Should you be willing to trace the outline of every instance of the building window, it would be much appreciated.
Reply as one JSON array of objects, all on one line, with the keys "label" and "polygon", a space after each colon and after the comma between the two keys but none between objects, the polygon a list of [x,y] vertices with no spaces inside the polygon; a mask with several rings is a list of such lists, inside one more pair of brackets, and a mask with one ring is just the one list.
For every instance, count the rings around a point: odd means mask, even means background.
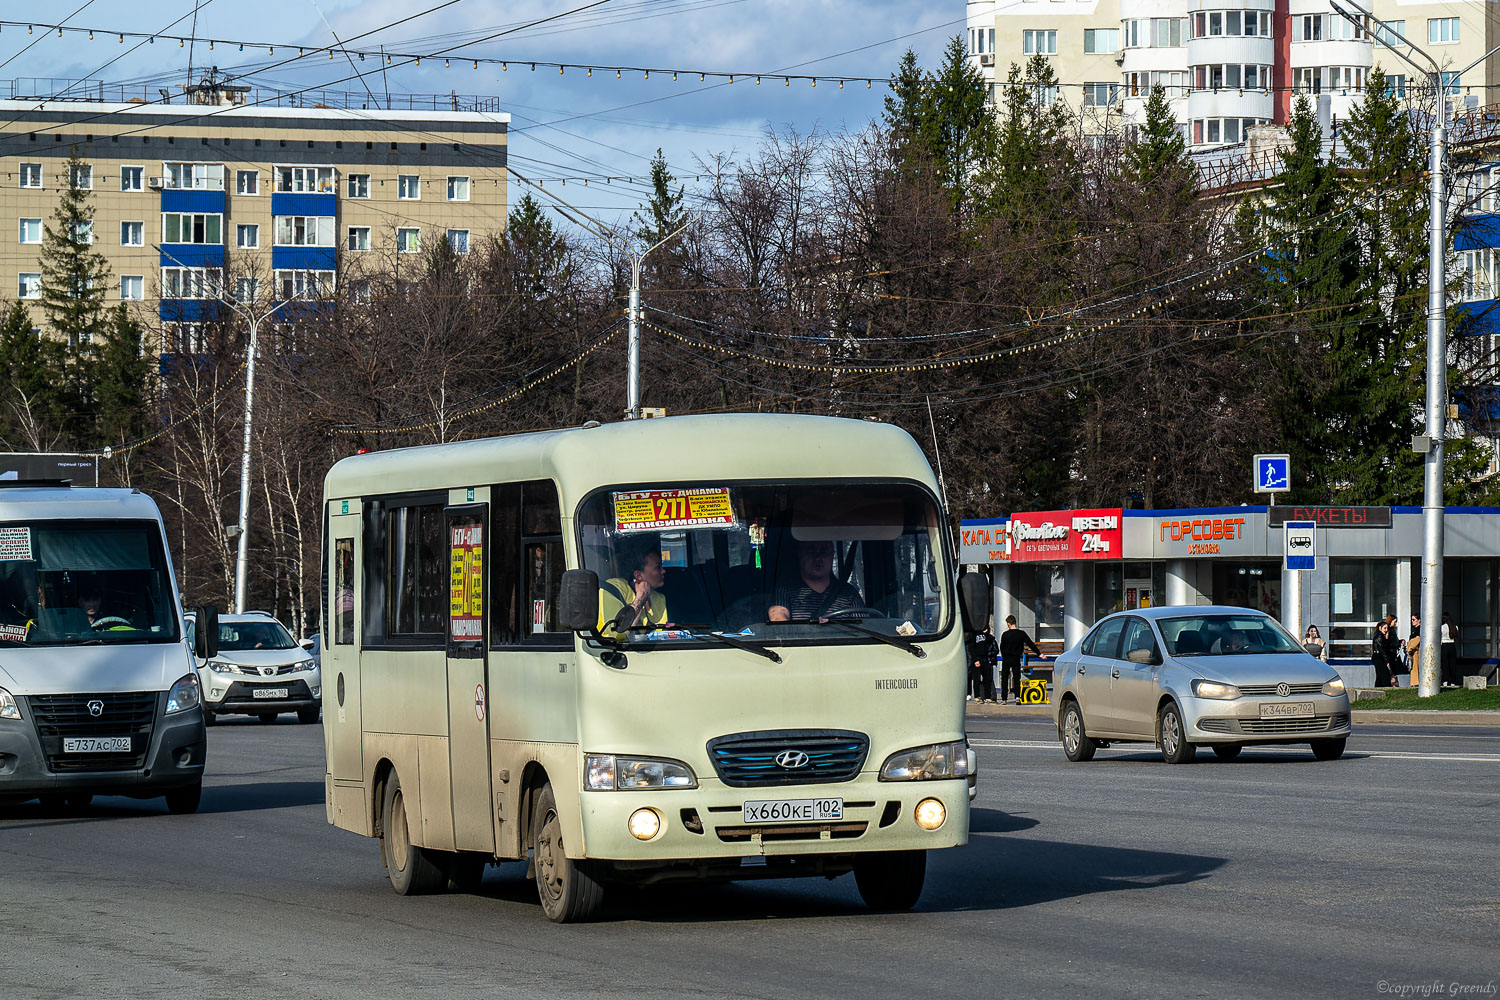
[{"label": "building window", "polygon": [[354,282],[351,286],[351,293],[354,302],[361,305],[368,305],[372,300],[371,282],[367,279]]},{"label": "building window", "polygon": [[304,216],[278,216],[275,220],[275,246],[321,246],[330,247],[334,245],[335,221],[333,216],[308,217]]},{"label": "building window", "polygon": [[368,251],[370,247],[370,227],[356,227],[350,226],[347,232],[347,250],[357,252]]},{"label": "building window", "polygon": [[254,249],[259,248],[259,224],[242,224],[236,226],[236,247],[243,249]]},{"label": "building window", "polygon": [[220,164],[176,162],[165,162],[165,187],[172,189],[211,190],[220,191],[224,190],[224,166]]},{"label": "building window", "polygon": [[19,223],[19,244],[40,244],[42,240],[42,220],[38,218],[20,218]]},{"label": "building window", "polygon": [[121,192],[139,192],[143,190],[143,178],[144,168],[140,166],[122,166],[121,171]]},{"label": "building window", "polygon": [[144,300],[144,275],[122,275],[120,281],[120,299],[125,300]]},{"label": "building window", "polygon": [[1438,18],[1428,19],[1428,26],[1429,42],[1434,44],[1451,43],[1460,41],[1460,20],[1456,17],[1450,18]]},{"label": "building window", "polygon": [[[1184,41],[1186,18],[1153,18],[1151,22],[1153,31],[1152,38],[1154,47],[1182,47],[1185,43]],[[1238,12],[1231,12],[1229,16],[1234,19],[1231,23],[1237,28],[1234,33],[1238,33]]]},{"label": "building window", "polygon": [[42,178],[42,165],[38,163],[20,163],[19,186],[23,188],[39,188],[43,187]]},{"label": "building window", "polygon": [[332,166],[312,167],[300,167],[278,166],[276,170],[276,188],[277,192],[296,193],[334,193],[334,175]]},{"label": "building window", "polygon": [[420,200],[420,177],[416,175],[398,175],[398,200]]},{"label": "building window", "polygon": [[1118,95],[1118,84],[1104,82],[1084,84],[1084,107],[1106,107],[1114,104]]},{"label": "building window", "polygon": [[88,164],[80,164],[70,167],[70,186],[76,190],[91,190],[93,186],[92,181],[92,166]]},{"label": "building window", "polygon": [[254,170],[238,170],[236,174],[236,187],[235,192],[240,195],[255,196],[259,194],[259,172]]},{"label": "building window", "polygon": [[1406,24],[1405,20],[1389,20],[1385,25],[1376,27],[1374,37],[1383,44],[1393,46],[1399,46],[1407,44],[1405,40]]},{"label": "building window", "polygon": [[1294,38],[1295,41],[1318,41],[1323,39],[1323,15],[1318,14],[1304,15],[1299,18],[1293,18],[1294,26],[1298,31]]},{"label": "building window", "polygon": [[259,279],[255,277],[239,277],[236,283],[236,301],[243,303],[253,303],[258,299]]},{"label": "building window", "polygon": [[357,199],[366,199],[370,197],[370,174],[359,173],[361,174],[348,174],[347,179],[347,197]]},{"label": "building window", "polygon": [[1403,75],[1386,75],[1386,81],[1387,95],[1403,99],[1406,95],[1406,77]]},{"label": "building window", "polygon": [[1113,54],[1119,47],[1119,29],[1110,28],[1106,29],[1084,29],[1084,52],[1092,54]]},{"label": "building window", "polygon": [[334,272],[306,270],[275,270],[274,275],[275,287],[280,301],[286,301],[296,298],[315,298],[331,294],[334,287]]},{"label": "building window", "polygon": [[1455,96],[1459,94],[1461,83],[1459,74],[1450,72],[1443,72],[1441,75],[1441,84],[1444,94],[1450,96]]},{"label": "building window", "polygon": [[447,181],[448,201],[461,201],[465,202],[470,200],[470,178],[466,176],[448,176]]},{"label": "building window", "polygon": [[1024,53],[1028,55],[1036,54],[1049,55],[1055,55],[1057,51],[1057,32],[1054,28],[1045,30],[1024,30],[1023,35],[1023,45]]},{"label": "building window", "polygon": [[466,229],[447,229],[447,236],[448,242],[454,253],[465,254],[469,253],[470,237],[470,231]]},{"label": "building window", "polygon": [[165,299],[205,299],[214,297],[215,276],[210,273],[215,269],[192,267],[166,267],[161,270],[161,296]]},{"label": "building window", "polygon": [[122,246],[144,246],[144,221],[121,221],[120,242]]},{"label": "building window", "polygon": [[420,251],[420,230],[416,228],[397,228],[397,253],[416,253]]},{"label": "building window", "polygon": [[1363,31],[1352,22],[1341,16],[1329,16],[1326,35],[1327,39],[1342,40],[1358,39],[1363,37]]},{"label": "building window", "polygon": [[19,274],[18,295],[19,299],[41,299],[42,291],[41,277],[40,273],[29,273],[23,272]]},{"label": "building window", "polygon": [[222,216],[218,214],[192,213],[163,213],[162,238],[164,243],[203,244],[222,244]]},{"label": "building window", "polygon": [[70,230],[71,241],[75,244],[82,245],[91,245],[93,241],[93,222],[90,220],[71,225]]}]

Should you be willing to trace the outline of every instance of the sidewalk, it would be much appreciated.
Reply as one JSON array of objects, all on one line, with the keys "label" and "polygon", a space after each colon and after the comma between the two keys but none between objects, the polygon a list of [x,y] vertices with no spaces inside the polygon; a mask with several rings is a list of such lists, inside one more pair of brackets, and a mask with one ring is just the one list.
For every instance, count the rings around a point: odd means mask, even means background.
[{"label": "sidewalk", "polygon": [[[1427,726],[1489,727],[1500,728],[1500,711],[1441,711],[1357,709],[1353,711],[1353,722],[1357,724],[1377,724]],[[971,717],[1004,717],[1031,716],[1051,718],[1053,711],[1052,704],[1000,705],[966,703],[966,716]]]}]

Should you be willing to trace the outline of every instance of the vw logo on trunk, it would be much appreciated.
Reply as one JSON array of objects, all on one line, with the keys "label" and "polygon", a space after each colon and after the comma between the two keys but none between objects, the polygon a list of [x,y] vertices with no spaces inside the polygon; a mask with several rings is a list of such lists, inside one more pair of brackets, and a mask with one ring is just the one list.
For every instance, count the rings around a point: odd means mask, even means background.
[{"label": "vw logo on trunk", "polygon": [[1276,693],[1282,697],[1288,697],[1291,692],[1291,688],[1289,684],[1285,682],[1280,682],[1276,688]]},{"label": "vw logo on trunk", "polygon": [[788,749],[781,752],[775,757],[776,764],[785,769],[797,769],[807,766],[810,759],[804,751]]},{"label": "vw logo on trunk", "polygon": [[104,704],[102,700],[94,699],[87,702],[87,708],[91,717],[101,717],[104,710]]}]

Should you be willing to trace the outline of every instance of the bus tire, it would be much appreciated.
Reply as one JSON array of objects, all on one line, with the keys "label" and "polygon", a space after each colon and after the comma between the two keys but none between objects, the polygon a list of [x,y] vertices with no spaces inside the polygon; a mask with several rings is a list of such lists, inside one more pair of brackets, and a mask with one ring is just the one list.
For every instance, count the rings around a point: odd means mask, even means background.
[{"label": "bus tire", "polygon": [[190,785],[179,787],[166,792],[164,796],[168,812],[175,815],[196,813],[200,805],[202,790],[202,784],[201,780]]},{"label": "bus tire", "polygon": [[854,875],[860,896],[870,909],[880,912],[902,911],[911,909],[919,899],[924,886],[926,852],[922,850],[877,852],[856,855],[854,862]]},{"label": "bus tire", "polygon": [[393,770],[386,783],[383,799],[381,831],[381,850],[391,884],[397,893],[403,895],[417,895],[438,892],[446,886],[448,875],[436,859],[436,853],[411,843],[403,793],[398,775]]},{"label": "bus tire", "polygon": [[603,889],[593,865],[586,861],[570,859],[566,856],[554,793],[549,783],[542,788],[533,813],[533,872],[543,913],[551,921],[561,923],[587,921],[598,911],[603,899]]}]

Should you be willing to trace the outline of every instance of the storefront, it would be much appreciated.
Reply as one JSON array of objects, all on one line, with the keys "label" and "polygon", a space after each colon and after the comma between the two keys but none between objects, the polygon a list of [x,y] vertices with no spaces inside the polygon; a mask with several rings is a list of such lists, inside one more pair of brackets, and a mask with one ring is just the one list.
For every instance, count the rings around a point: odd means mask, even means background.
[{"label": "storefront", "polygon": [[[1217,604],[1256,608],[1279,618],[1296,635],[1315,623],[1330,642],[1330,657],[1353,683],[1367,683],[1369,640],[1376,622],[1389,613],[1396,616],[1398,635],[1407,636],[1411,613],[1420,607],[1422,529],[1420,508],[1312,507],[1238,507],[1157,511],[1101,509],[1015,513],[1008,517],[961,522],[960,563],[987,569],[998,619],[1013,613],[1050,655],[1078,641],[1095,621],[1113,611],[1165,603],[1171,605]],[[1449,508],[1445,515],[1444,607],[1458,626],[1459,659],[1466,673],[1479,673],[1500,663],[1500,508]],[[1284,570],[1284,522],[1314,521],[1316,564],[1313,570]]]}]

